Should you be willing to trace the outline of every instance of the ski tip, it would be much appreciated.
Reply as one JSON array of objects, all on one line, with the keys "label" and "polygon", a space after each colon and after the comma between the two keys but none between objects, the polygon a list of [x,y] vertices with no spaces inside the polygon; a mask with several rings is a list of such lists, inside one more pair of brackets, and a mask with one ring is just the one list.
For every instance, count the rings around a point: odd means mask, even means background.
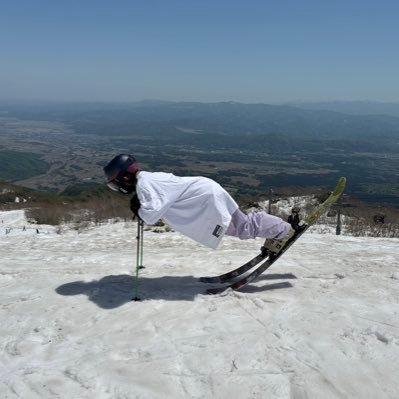
[{"label": "ski tip", "polygon": [[346,177],[340,177],[337,184],[335,189],[334,192],[335,194],[342,193],[344,191],[346,184]]}]

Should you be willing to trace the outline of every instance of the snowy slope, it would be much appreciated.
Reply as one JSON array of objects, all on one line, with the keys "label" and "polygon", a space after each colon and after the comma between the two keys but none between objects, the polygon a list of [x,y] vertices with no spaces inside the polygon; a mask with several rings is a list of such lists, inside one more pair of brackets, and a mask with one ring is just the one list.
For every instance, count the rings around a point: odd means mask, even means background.
[{"label": "snowy slope", "polygon": [[[262,241],[241,241],[227,236],[218,251],[207,250],[176,233],[145,232],[144,269],[141,273],[140,291],[143,302],[132,302],[133,288],[131,276],[135,266],[135,223],[114,223],[79,232],[72,230],[57,235],[54,229],[41,226],[41,234],[32,234],[32,230],[23,230],[23,214],[0,214],[0,324],[0,398],[97,398],[138,398],[142,399],[209,398],[398,398],[399,344],[399,239],[360,238],[307,233],[270,270],[241,292],[232,292],[219,296],[202,295],[208,286],[198,282],[198,276],[218,274],[239,265],[257,253]],[[4,234],[5,220],[14,226],[13,234]]]}]

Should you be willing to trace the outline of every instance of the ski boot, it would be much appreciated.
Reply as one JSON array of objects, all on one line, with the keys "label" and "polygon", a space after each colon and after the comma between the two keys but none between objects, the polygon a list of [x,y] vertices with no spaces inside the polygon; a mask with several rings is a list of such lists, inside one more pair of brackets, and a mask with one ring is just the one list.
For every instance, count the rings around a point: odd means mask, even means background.
[{"label": "ski boot", "polygon": [[277,255],[284,247],[289,240],[293,237],[294,237],[297,232],[292,226],[287,235],[280,239],[266,239],[263,246],[261,248],[262,254],[266,251],[270,254]]},{"label": "ski boot", "polygon": [[298,216],[291,222],[291,228],[287,234],[287,235],[282,238],[278,239],[266,239],[263,246],[261,248],[262,253],[267,252],[268,255],[276,256],[285,247],[287,243],[295,239],[296,236],[308,227],[300,221]]}]

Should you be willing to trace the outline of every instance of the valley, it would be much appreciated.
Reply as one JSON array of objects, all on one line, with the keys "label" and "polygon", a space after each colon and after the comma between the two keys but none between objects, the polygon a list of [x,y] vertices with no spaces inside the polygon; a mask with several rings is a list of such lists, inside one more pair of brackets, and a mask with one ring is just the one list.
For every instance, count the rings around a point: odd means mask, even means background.
[{"label": "valley", "polygon": [[[234,197],[267,195],[268,189],[330,187],[341,174],[348,178],[347,193],[371,204],[384,204],[399,206],[399,157],[398,144],[392,132],[381,136],[378,141],[369,136],[359,139],[359,133],[343,137],[339,134],[328,137],[290,131],[274,134],[266,124],[263,133],[248,127],[240,134],[228,134],[229,122],[218,121],[218,127],[209,121],[205,124],[207,114],[184,120],[168,119],[152,123],[141,120],[139,124],[126,109],[108,109],[103,111],[83,109],[80,113],[72,112],[57,113],[48,109],[32,112],[14,110],[0,113],[0,150],[1,172],[0,179],[38,190],[59,192],[77,185],[95,186],[103,183],[102,168],[114,154],[126,152],[134,154],[144,170],[172,172],[178,175],[203,175],[214,179],[224,186]],[[16,174],[7,170],[10,158],[19,165],[28,158],[27,154],[42,162],[40,166],[35,163]],[[150,110],[159,111],[151,108],[140,111],[141,116]],[[303,131],[303,126],[298,126],[298,130]],[[87,128],[86,134],[82,126]]]}]

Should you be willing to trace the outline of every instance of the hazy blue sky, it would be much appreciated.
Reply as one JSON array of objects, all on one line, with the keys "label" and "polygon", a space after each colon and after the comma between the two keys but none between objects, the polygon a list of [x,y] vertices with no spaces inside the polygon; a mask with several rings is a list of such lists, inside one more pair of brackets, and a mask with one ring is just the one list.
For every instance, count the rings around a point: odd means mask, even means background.
[{"label": "hazy blue sky", "polygon": [[16,98],[74,100],[131,100],[150,99],[211,101],[230,100],[248,102],[280,102],[292,100],[362,100],[399,101],[399,1],[308,0],[274,1],[195,0],[129,1],[108,0],[22,1],[0,0],[0,98]]}]

